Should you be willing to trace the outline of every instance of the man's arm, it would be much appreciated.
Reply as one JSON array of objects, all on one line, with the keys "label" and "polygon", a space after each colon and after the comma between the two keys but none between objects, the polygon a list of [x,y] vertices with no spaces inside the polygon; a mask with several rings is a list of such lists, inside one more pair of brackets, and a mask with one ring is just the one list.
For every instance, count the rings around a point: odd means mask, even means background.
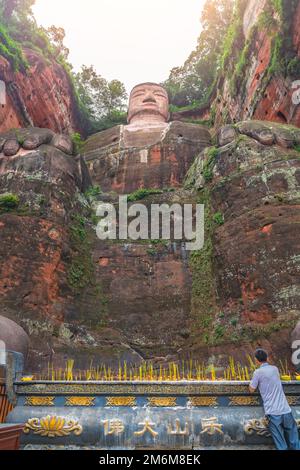
[{"label": "man's arm", "polygon": [[255,371],[252,379],[250,383],[249,388],[250,393],[255,393],[257,389],[259,382],[257,371]]}]

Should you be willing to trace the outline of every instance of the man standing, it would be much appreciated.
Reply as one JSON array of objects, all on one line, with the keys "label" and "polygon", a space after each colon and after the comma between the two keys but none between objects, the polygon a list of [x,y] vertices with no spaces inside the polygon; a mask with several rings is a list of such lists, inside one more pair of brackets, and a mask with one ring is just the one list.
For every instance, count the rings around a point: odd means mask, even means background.
[{"label": "man standing", "polygon": [[255,358],[260,367],[255,371],[249,387],[251,393],[253,393],[259,388],[263,403],[266,416],[269,422],[269,428],[277,450],[300,450],[299,436],[297,426],[290,407],[285,396],[282,385],[278,368],[269,364],[267,352],[262,349],[258,349],[255,353]]}]

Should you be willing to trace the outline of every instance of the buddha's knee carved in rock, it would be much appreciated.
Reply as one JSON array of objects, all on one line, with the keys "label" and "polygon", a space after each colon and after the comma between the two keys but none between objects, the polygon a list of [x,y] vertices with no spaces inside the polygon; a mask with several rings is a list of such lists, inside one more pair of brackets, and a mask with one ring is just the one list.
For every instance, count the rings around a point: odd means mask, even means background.
[{"label": "buddha's knee carved in rock", "polygon": [[200,125],[190,124],[177,121],[169,122],[169,103],[167,91],[160,85],[153,83],[145,83],[135,86],[130,94],[128,114],[128,125],[120,126],[95,134],[88,139],[85,149],[85,158],[88,164],[93,181],[101,186],[104,191],[114,190],[120,193],[127,193],[141,187],[148,187],[161,188],[180,185],[188,169],[194,158],[202,149],[210,144],[210,134],[207,128]]}]

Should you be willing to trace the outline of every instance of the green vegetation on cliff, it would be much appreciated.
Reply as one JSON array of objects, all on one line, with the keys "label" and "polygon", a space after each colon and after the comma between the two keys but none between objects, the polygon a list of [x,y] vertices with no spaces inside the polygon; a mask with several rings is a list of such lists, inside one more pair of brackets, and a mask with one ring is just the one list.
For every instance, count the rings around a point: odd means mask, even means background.
[{"label": "green vegetation on cliff", "polygon": [[92,257],[92,238],[93,236],[88,218],[84,215],[78,213],[72,216],[72,224],[69,229],[71,252],[71,256],[69,262],[67,281],[69,286],[79,302],[80,307],[78,311],[79,319],[83,321],[85,325],[88,324],[95,327],[100,328],[104,326],[106,322],[107,308],[107,299],[104,293],[101,283],[96,281],[96,277],[95,266]]},{"label": "green vegetation on cliff", "polygon": [[19,44],[11,38],[3,24],[0,23],[0,54],[8,60],[12,64],[14,71],[24,70],[28,67],[28,63],[25,58],[23,54],[22,50]]},{"label": "green vegetation on cliff", "polygon": [[17,195],[10,193],[0,194],[0,212],[8,212],[18,207],[20,203],[20,199],[19,199],[18,195]]},{"label": "green vegetation on cliff", "polygon": [[[173,69],[164,84],[169,92],[172,112],[185,111],[196,109],[208,104],[215,96],[219,86],[225,80],[229,81],[231,95],[243,93],[248,76],[246,72],[252,52],[255,48],[255,42],[261,32],[271,36],[271,58],[268,66],[261,80],[262,84],[258,89],[253,100],[254,104],[263,93],[271,78],[278,74],[295,79],[299,77],[300,71],[300,59],[293,43],[292,33],[296,7],[298,6],[298,0],[268,0],[265,4],[262,12],[248,34],[246,39],[244,35],[244,14],[248,4],[247,0],[233,0],[224,4],[223,0],[207,0],[203,10],[202,19],[203,29],[199,38],[197,47],[182,66]],[[223,115],[223,123],[227,118],[226,109]],[[212,125],[214,121],[214,115],[211,119]]]},{"label": "green vegetation on cliff", "polygon": [[93,67],[83,66],[80,72],[75,73],[72,66],[68,61],[69,51],[64,44],[65,32],[63,28],[54,26],[46,28],[37,25],[32,10],[35,0],[0,0],[0,54],[10,62],[14,70],[26,73],[29,66],[28,62],[23,52],[23,48],[34,50],[50,63],[54,61],[64,68],[69,80],[80,126],[84,134],[90,134],[126,122],[126,115],[124,111],[125,102],[127,97],[124,85],[118,80],[107,81],[96,72]]},{"label": "green vegetation on cliff", "polygon": [[199,331],[203,343],[210,344],[214,343],[214,333],[211,331],[214,317],[216,312],[216,302],[215,283],[213,269],[213,238],[214,224],[211,212],[210,193],[209,187],[199,192],[198,203],[205,205],[205,243],[203,249],[198,251],[192,252],[189,259],[190,266],[192,274],[192,303],[191,307],[192,327],[192,334],[199,337]]},{"label": "green vegetation on cliff", "polygon": [[190,55],[182,67],[176,67],[171,70],[169,78],[163,83],[169,94],[171,105],[178,108],[171,108],[172,111],[181,110],[180,108],[187,109],[186,106],[191,106],[196,107],[207,102],[209,97],[213,90],[218,70],[218,59],[222,51],[224,37],[228,28],[231,23],[233,6],[235,0],[207,0],[203,8],[201,16],[202,31],[198,39],[198,43],[195,49]]}]

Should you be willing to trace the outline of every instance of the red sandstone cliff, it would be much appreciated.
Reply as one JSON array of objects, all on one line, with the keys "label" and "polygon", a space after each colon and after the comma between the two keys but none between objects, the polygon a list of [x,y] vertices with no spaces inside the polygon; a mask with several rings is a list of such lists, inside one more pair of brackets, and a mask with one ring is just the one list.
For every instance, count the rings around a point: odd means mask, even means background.
[{"label": "red sandstone cliff", "polygon": [[[232,49],[227,51],[227,57],[219,72],[219,76],[211,96],[209,104],[200,108],[174,113],[173,119],[182,120],[186,119],[205,120],[210,118],[217,128],[224,124],[236,122],[247,119],[256,119],[290,124],[300,127],[300,107],[298,102],[293,103],[293,95],[299,86],[293,89],[293,83],[300,79],[300,0],[282,0],[276,9],[274,1],[268,0],[252,0],[244,2],[240,0],[241,9],[239,15],[231,26],[233,38]],[[280,13],[280,5],[283,5]]]},{"label": "red sandstone cliff", "polygon": [[37,52],[29,49],[24,49],[25,56],[29,64],[29,69],[25,72],[14,72],[12,66],[4,57],[0,55],[0,80],[5,83],[6,93],[6,103],[0,105],[0,131],[4,132],[12,128],[18,128],[28,126],[45,127],[60,133],[69,133],[80,129],[80,125],[77,107],[75,101],[71,83],[67,73],[62,66],[53,60],[47,60]]},{"label": "red sandstone cliff", "polygon": [[[217,85],[217,97],[212,105],[216,112],[216,125],[223,123],[234,122],[244,119],[256,119],[286,123],[300,126],[300,105],[293,103],[292,95],[295,91],[292,86],[293,82],[300,79],[300,36],[299,32],[300,12],[300,1],[289,2],[288,11],[284,11],[281,15],[274,9],[274,3],[267,0],[250,0],[247,4],[244,12],[242,26],[242,39],[238,48],[233,50],[225,65],[225,69]],[[292,61],[297,66],[293,69],[290,65]]]}]

